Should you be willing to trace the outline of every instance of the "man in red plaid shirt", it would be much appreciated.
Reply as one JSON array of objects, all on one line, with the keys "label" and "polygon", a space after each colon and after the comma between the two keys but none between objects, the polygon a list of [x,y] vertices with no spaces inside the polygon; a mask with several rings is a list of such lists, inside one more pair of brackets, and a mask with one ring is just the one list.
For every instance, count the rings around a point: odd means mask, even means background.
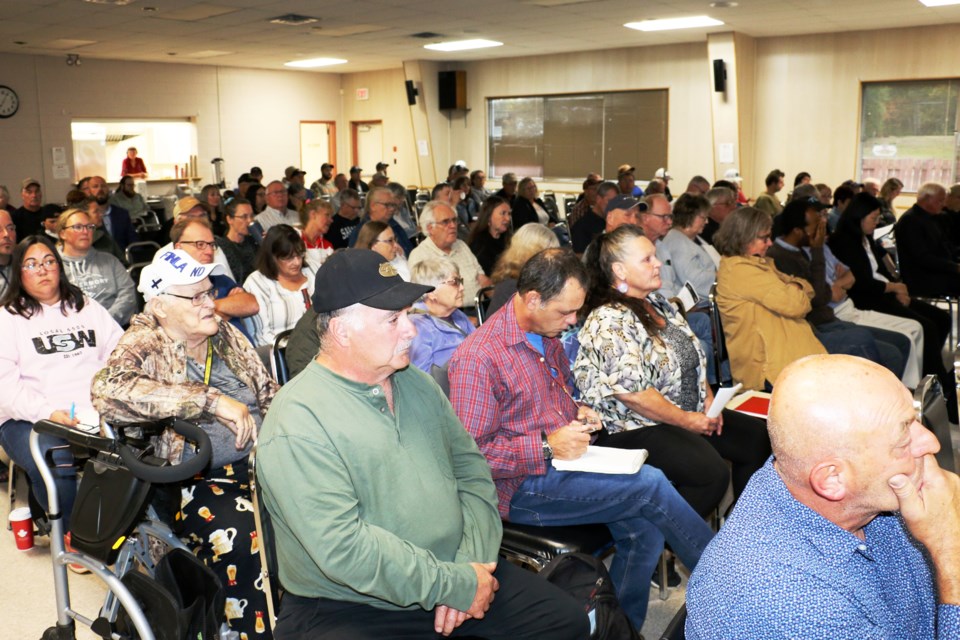
[{"label": "man in red plaid shirt", "polygon": [[451,400],[455,411],[488,460],[498,493],[500,515],[509,521],[527,525],[556,526],[603,523],[609,527],[617,548],[610,571],[622,605],[638,630],[644,623],[651,579],[665,540],[692,571],[713,532],[657,469],[646,465],[636,474],[608,474],[558,471],[550,465],[550,459],[573,460],[583,455],[594,431],[602,427],[595,411],[574,401],[575,387],[558,335],[576,322],[576,313],[584,302],[589,279],[580,260],[568,249],[549,249],[533,257],[521,270],[516,296],[466,340],[450,360]]}]

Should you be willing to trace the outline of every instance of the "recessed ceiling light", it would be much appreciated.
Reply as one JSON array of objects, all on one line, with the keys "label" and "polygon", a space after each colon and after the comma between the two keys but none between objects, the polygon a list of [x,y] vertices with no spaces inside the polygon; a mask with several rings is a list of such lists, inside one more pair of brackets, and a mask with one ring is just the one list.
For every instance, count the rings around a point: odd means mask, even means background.
[{"label": "recessed ceiling light", "polygon": [[711,18],[708,16],[694,16],[690,17],[661,19],[655,20],[646,20],[638,22],[633,22],[624,24],[625,27],[641,31],[656,31],[715,26],[719,26],[724,24],[722,21]]},{"label": "recessed ceiling light", "polygon": [[425,45],[423,47],[431,50],[449,52],[503,46],[502,42],[483,39],[471,39],[467,40],[451,41]]},{"label": "recessed ceiling light", "polygon": [[718,0],[720,1],[711,2],[709,6],[713,8],[733,8],[737,7],[740,3],[734,1]]},{"label": "recessed ceiling light", "polygon": [[347,60],[343,59],[320,57],[322,58],[317,58],[294,61],[284,63],[284,66],[296,68],[313,68],[343,64],[348,62]]},{"label": "recessed ceiling light", "polygon": [[955,5],[960,4],[960,0],[919,0],[922,4],[928,7],[942,6]]}]

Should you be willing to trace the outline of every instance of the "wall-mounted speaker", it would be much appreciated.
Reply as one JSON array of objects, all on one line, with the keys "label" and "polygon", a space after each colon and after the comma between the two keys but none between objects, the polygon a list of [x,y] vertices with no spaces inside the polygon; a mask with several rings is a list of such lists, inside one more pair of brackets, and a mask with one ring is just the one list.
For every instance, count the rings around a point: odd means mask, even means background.
[{"label": "wall-mounted speaker", "polygon": [[419,92],[412,80],[406,80],[405,85],[406,93],[408,104],[412,106],[416,104],[416,98],[419,94]]},{"label": "wall-mounted speaker", "polygon": [[439,71],[438,76],[439,110],[467,110],[466,87],[466,71]]},{"label": "wall-mounted speaker", "polygon": [[714,59],[713,64],[714,90],[721,93],[725,91],[727,75],[726,76],[725,62],[721,59]]}]

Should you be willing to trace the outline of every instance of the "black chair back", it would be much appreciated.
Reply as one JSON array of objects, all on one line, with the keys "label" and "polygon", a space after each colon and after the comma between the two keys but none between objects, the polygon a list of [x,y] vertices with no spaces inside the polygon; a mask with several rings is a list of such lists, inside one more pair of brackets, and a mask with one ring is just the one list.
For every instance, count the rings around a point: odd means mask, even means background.
[{"label": "black chair back", "polygon": [[725,335],[723,331],[721,317],[717,301],[717,284],[716,282],[710,287],[709,298],[709,313],[711,318],[711,322],[713,338],[713,356],[718,383],[722,385],[733,382],[729,379],[724,379],[722,364],[728,357],[725,341]]},{"label": "black chair back", "polygon": [[957,472],[951,432],[959,428],[949,422],[945,398],[939,381],[932,373],[923,378],[914,393],[914,405],[921,423],[933,432],[940,444],[940,450],[936,455],[937,462],[940,467],[953,472]]},{"label": "black chair back", "polygon": [[487,310],[491,302],[494,289],[493,285],[482,288],[478,291],[474,301],[479,324],[482,325],[487,318]]},{"label": "black chair back", "polygon": [[273,366],[275,378],[280,385],[285,384],[289,379],[289,371],[285,354],[286,347],[293,329],[281,332],[277,336],[272,350],[273,358]]}]

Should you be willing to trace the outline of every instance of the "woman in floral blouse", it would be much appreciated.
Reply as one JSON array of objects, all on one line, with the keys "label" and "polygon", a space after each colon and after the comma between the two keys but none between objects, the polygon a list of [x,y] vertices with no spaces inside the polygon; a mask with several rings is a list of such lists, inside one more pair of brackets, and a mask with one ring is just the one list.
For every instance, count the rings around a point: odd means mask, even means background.
[{"label": "woman in floral blouse", "polygon": [[734,494],[738,497],[752,474],[770,456],[770,446],[764,422],[726,409],[715,419],[705,414],[715,398],[706,381],[705,358],[699,342],[684,319],[657,291],[661,286],[660,266],[654,246],[637,226],[627,225],[600,237],[596,263],[591,265],[592,287],[581,314],[588,314],[579,335],[581,345],[573,370],[582,398],[598,412],[605,422],[596,444],[621,448],[649,450],[648,463],[660,468],[694,509],[704,517],[716,508],[728,487],[729,475],[726,460],[732,462]]}]

